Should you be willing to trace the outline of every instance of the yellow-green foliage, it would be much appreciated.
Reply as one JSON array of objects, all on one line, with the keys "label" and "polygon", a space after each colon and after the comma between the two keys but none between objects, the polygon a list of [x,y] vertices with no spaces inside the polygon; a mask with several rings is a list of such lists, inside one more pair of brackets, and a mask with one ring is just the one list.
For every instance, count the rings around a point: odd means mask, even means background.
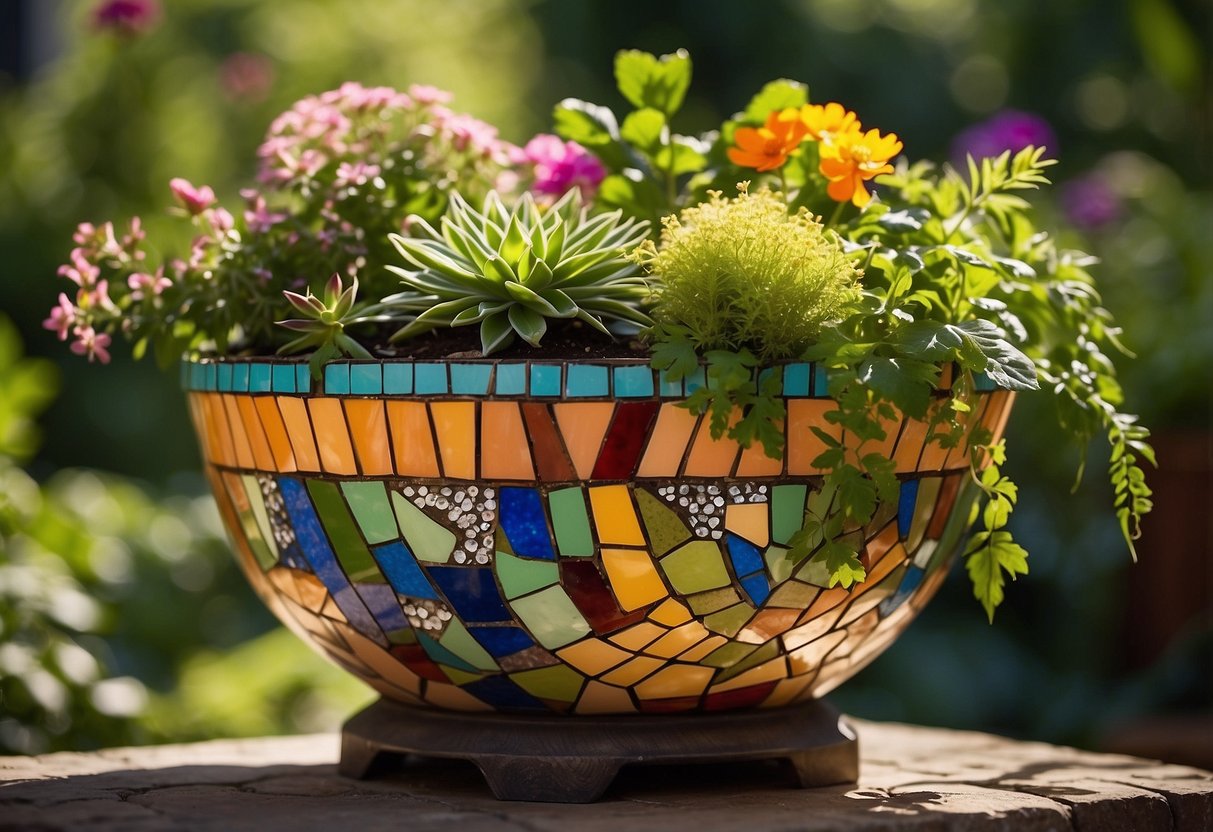
[{"label": "yellow-green foliage", "polygon": [[813,342],[824,324],[843,318],[847,305],[858,298],[858,273],[846,257],[837,239],[803,208],[792,214],[779,196],[764,188],[750,194],[743,184],[736,199],[712,191],[710,200],[665,218],[659,246],[647,241],[636,255],[662,283],[653,316],[660,322],[684,325],[701,350],[749,348],[762,360],[792,357]]}]

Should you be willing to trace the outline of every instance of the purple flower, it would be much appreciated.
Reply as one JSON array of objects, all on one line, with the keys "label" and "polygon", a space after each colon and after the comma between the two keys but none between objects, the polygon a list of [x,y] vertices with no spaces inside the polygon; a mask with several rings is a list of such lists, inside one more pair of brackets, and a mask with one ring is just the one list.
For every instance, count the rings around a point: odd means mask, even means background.
[{"label": "purple flower", "polygon": [[978,160],[987,157],[995,157],[1008,150],[1013,154],[1028,146],[1045,147],[1050,158],[1057,158],[1057,138],[1050,124],[1038,115],[1014,110],[1004,110],[987,119],[968,128],[957,135],[952,145],[952,157],[955,164],[961,167],[966,166],[966,155]]},{"label": "purple flower", "polygon": [[170,181],[170,189],[174,196],[191,215],[196,216],[200,214],[216,202],[216,197],[213,189],[208,186],[197,188],[188,181],[182,178],[175,178]]},{"label": "purple flower", "polygon": [[97,29],[110,30],[125,34],[136,35],[147,31],[154,25],[160,14],[160,7],[157,0],[104,0],[92,10],[92,23]]},{"label": "purple flower", "polygon": [[1066,216],[1072,224],[1083,230],[1094,231],[1116,223],[1121,219],[1124,213],[1124,205],[1122,199],[1105,178],[1097,173],[1089,173],[1064,183],[1059,190],[1059,201]]},{"label": "purple flower", "polygon": [[534,179],[532,190],[539,194],[558,196],[575,187],[579,188],[585,197],[590,198],[606,175],[606,170],[600,160],[576,142],[564,142],[557,135],[539,134],[530,140],[523,150],[526,158],[533,166]]}]

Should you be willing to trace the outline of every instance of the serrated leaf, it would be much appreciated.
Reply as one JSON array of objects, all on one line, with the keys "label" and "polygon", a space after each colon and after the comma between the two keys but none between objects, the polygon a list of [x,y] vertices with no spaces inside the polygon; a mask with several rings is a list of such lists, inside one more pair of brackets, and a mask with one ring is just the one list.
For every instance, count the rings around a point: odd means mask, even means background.
[{"label": "serrated leaf", "polygon": [[1028,572],[1027,552],[1012,540],[1011,535],[1005,531],[979,533],[973,536],[966,551],[966,569],[972,582],[975,596],[983,606],[992,623],[995,610],[1003,601],[1006,576],[1014,580],[1017,576]]},{"label": "serrated leaf", "polygon": [[903,326],[897,332],[897,342],[907,353],[930,361],[957,360],[968,369],[978,372],[984,372],[998,385],[1011,390],[1031,390],[1040,389],[1035,366],[1027,356],[1007,340],[1002,330],[994,324],[983,319],[975,319],[958,324],[948,324],[924,320]]},{"label": "serrated leaf", "polygon": [[854,548],[841,541],[829,541],[814,555],[813,560],[823,563],[829,574],[829,587],[839,586],[847,588],[866,579],[866,572]]}]

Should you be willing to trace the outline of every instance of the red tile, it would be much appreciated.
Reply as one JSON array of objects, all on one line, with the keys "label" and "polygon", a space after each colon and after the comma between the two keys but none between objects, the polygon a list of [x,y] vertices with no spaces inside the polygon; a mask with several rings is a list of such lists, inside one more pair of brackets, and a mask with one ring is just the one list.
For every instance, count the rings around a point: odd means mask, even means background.
[{"label": "red tile", "polygon": [[638,465],[640,457],[655,420],[660,404],[656,401],[628,402],[619,404],[591,476],[596,480],[603,479],[611,480],[631,479]]}]

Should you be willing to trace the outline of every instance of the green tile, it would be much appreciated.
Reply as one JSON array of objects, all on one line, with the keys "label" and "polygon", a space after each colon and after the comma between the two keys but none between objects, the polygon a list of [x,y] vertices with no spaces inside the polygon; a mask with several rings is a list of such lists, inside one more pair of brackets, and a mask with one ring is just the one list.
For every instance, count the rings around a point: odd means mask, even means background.
[{"label": "green tile", "polygon": [[243,475],[242,479],[250,506],[261,537],[272,554],[273,561],[267,564],[263,563],[263,568],[268,569],[280,557],[269,520],[259,482],[253,475]]},{"label": "green tile", "polygon": [[427,635],[418,633],[418,642],[423,648],[428,656],[437,663],[454,667],[469,672],[475,672],[475,667]]},{"label": "green tile", "polygon": [[706,616],[703,620],[704,626],[712,632],[721,634],[733,638],[752,617],[755,612],[755,608],[747,604],[739,604],[728,609]]},{"label": "green tile", "polygon": [[495,570],[500,584],[507,598],[514,598],[544,587],[550,586],[559,582],[559,566],[554,562],[523,559],[498,549],[495,560]]},{"label": "green tile", "polygon": [[770,607],[779,607],[795,609],[806,609],[821,591],[820,587],[807,584],[797,580],[789,580],[776,587],[767,600],[765,606]]},{"label": "green tile", "polygon": [[565,702],[573,702],[578,698],[587,678],[564,664],[548,667],[511,673],[509,679],[537,698]]},{"label": "green tile", "polygon": [[483,672],[471,672],[447,665],[438,665],[444,674],[448,677],[453,684],[463,686],[480,680],[489,675]]},{"label": "green tile", "polygon": [[572,487],[553,491],[548,495],[549,505],[558,548],[561,555],[573,557],[589,557],[594,555],[594,547],[584,495],[581,487]]},{"label": "green tile", "polygon": [[797,568],[795,575],[797,580],[820,587],[829,587],[830,571],[823,561],[810,558]]},{"label": "green tile", "polygon": [[456,536],[451,532],[430,518],[400,493],[392,492],[392,502],[397,520],[411,551],[418,560],[436,563],[447,563],[456,546]]},{"label": "green tile", "polygon": [[513,611],[540,644],[550,650],[567,645],[588,634],[591,629],[581,614],[562,588],[553,586],[540,592],[510,602]]},{"label": "green tile", "polygon": [[718,674],[714,681],[723,682],[776,657],[779,653],[780,645],[778,639],[772,639],[750,654]]},{"label": "green tile", "polygon": [[698,593],[686,599],[691,610],[696,616],[701,616],[727,608],[741,601],[739,593],[732,587]]},{"label": "green tile", "polygon": [[634,493],[653,553],[659,557],[692,537],[691,533],[679,515],[662,502],[659,498],[642,488],[635,488]]},{"label": "green tile", "polygon": [[445,631],[438,641],[442,646],[480,670],[489,671],[498,671],[499,667],[492,657],[471,635],[463,624],[456,618],[452,618],[447,624]]},{"label": "green tile", "polygon": [[789,549],[776,546],[772,546],[764,551],[764,559],[773,583],[777,584],[789,578],[794,571],[796,566],[789,557]]},{"label": "green tile", "polygon": [[400,536],[395,517],[383,483],[375,481],[347,482],[340,485],[347,501],[368,543],[375,544],[396,539]]},{"label": "green tile", "polygon": [[313,500],[320,520],[332,544],[332,548],[351,582],[373,582],[382,583],[386,580],[380,572],[349,511],[337,485],[333,483],[316,480],[307,480],[307,489]]},{"label": "green tile", "polygon": [[687,544],[662,558],[660,564],[674,590],[681,594],[686,595],[726,586],[732,582],[724,562],[719,545],[713,542],[699,540]]},{"label": "green tile", "polygon": [[791,538],[803,526],[805,502],[807,495],[807,485],[779,485],[772,488],[771,509],[772,538],[776,543],[787,544]]},{"label": "green tile", "polygon": [[699,661],[700,663],[711,667],[724,668],[732,667],[757,650],[759,646],[737,642],[731,642],[718,648]]}]

